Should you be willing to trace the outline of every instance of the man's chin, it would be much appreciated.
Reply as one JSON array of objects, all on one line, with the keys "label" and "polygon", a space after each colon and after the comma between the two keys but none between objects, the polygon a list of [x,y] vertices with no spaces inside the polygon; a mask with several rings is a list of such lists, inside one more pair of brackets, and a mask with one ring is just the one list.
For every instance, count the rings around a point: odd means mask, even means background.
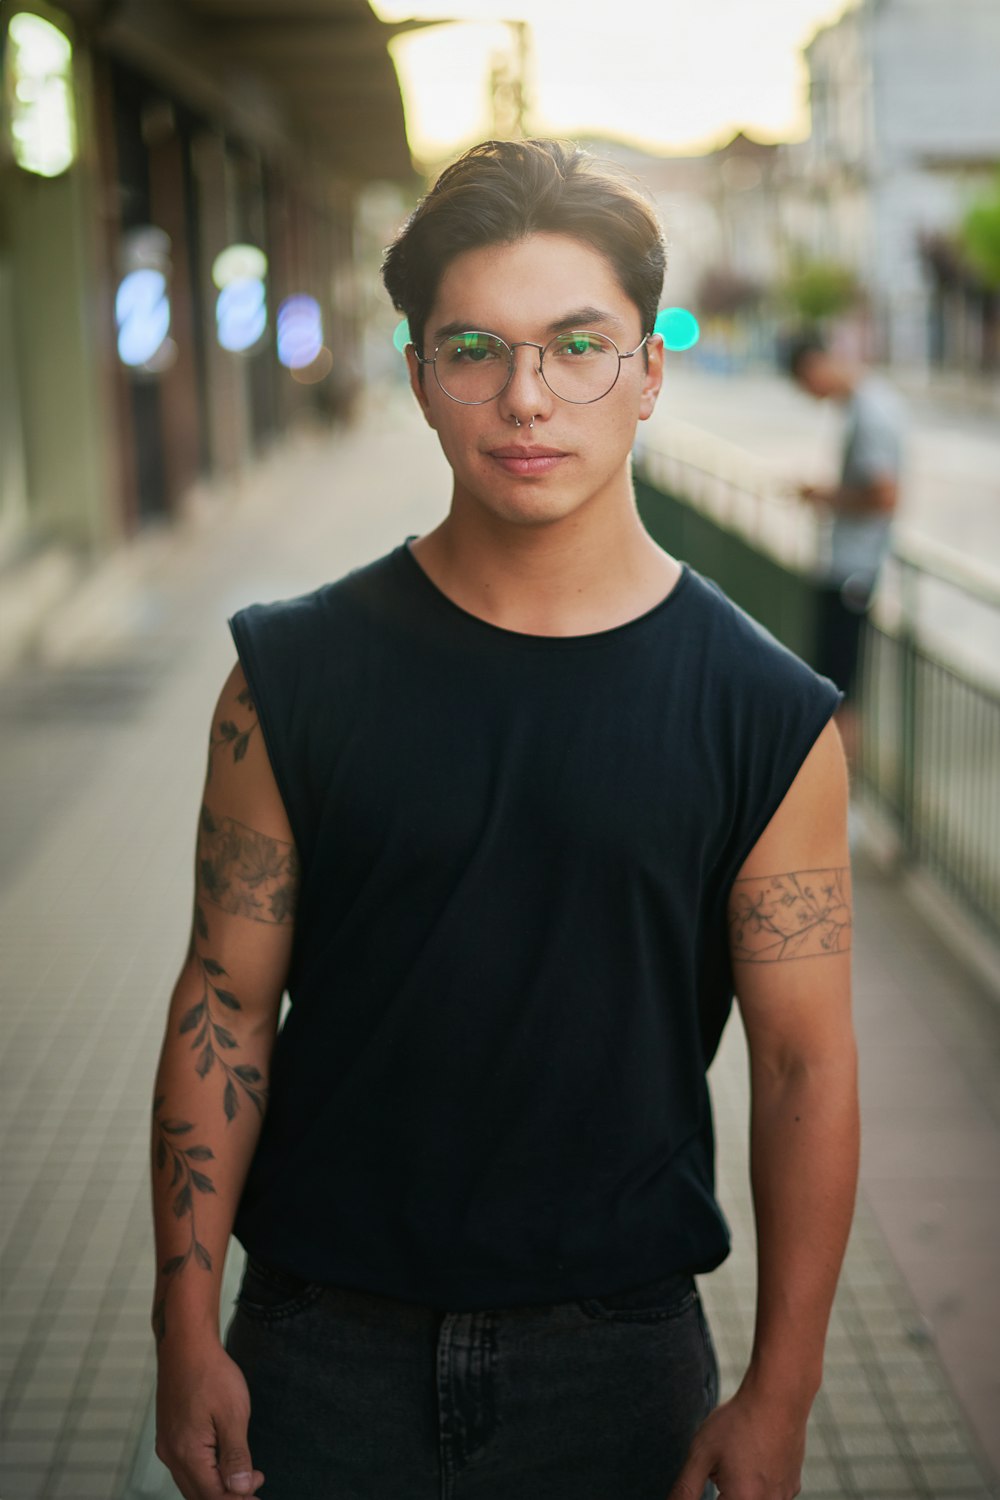
[{"label": "man's chin", "polygon": [[579,498],[558,497],[536,492],[509,498],[490,497],[486,502],[479,502],[498,520],[510,525],[528,528],[552,525],[568,519],[580,509],[583,503]]}]

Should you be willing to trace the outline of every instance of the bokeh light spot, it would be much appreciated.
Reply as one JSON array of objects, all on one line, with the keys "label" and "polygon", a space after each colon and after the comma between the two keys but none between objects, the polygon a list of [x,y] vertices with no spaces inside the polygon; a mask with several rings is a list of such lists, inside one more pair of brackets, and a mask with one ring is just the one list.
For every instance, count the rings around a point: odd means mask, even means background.
[{"label": "bokeh light spot", "polygon": [[117,345],[120,359],[130,367],[145,367],[154,357],[167,338],[170,324],[170,309],[165,276],[160,270],[147,267],[129,272],[122,280],[116,293],[115,314],[118,330]]},{"label": "bokeh light spot", "polygon": [[411,340],[408,321],[404,318],[397,326],[394,332],[393,339],[394,347],[401,353],[405,353],[406,346]]},{"label": "bokeh light spot", "polygon": [[296,294],[286,298],[279,306],[276,320],[278,357],[280,362],[292,371],[301,370],[313,364],[323,347],[322,315],[320,305],[314,297],[303,294]]},{"label": "bokeh light spot", "polygon": [[63,174],[76,160],[77,140],[71,41],[59,29],[41,17],[26,11],[12,16],[8,28],[10,51],[8,94],[10,105],[10,138],[14,158],[21,169],[49,179]]},{"label": "bokeh light spot", "polygon": [[268,270],[267,256],[258,247],[247,244],[232,244],[216,256],[212,266],[212,278],[216,287],[221,290],[236,281],[263,280]]},{"label": "bokeh light spot", "polygon": [[264,283],[256,278],[244,278],[229,282],[220,293],[216,305],[217,337],[221,348],[238,353],[247,352],[256,345],[263,335],[267,325],[267,314]]},{"label": "bokeh light spot", "polygon": [[667,349],[676,352],[683,352],[693,347],[700,340],[700,327],[696,318],[689,310],[679,307],[670,307],[660,311],[654,325],[654,332],[660,334]]}]

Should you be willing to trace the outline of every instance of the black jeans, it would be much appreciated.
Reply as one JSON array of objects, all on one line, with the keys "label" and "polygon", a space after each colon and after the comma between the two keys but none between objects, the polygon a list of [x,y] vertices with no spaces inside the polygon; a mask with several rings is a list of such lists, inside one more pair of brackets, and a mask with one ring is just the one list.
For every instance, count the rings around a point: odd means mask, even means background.
[{"label": "black jeans", "polygon": [[817,611],[816,670],[831,679],[850,701],[856,697],[861,635],[874,588],[867,579],[857,584],[822,586],[818,592]]},{"label": "black jeans", "polygon": [[717,1362],[693,1278],[675,1275],[635,1291],[605,1298],[468,1313],[449,1313],[361,1292],[309,1283],[250,1260],[227,1338],[227,1348],[246,1376],[251,1394],[250,1449],[254,1464],[265,1473],[264,1500],[552,1500],[665,1500],[696,1430],[718,1400]]}]

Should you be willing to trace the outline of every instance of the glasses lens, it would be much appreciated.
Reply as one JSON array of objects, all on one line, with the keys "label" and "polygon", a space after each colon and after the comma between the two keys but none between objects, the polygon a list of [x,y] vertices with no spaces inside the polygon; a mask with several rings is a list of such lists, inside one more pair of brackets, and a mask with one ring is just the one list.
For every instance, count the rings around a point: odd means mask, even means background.
[{"label": "glasses lens", "polygon": [[542,358],[543,375],[551,390],[564,400],[584,404],[598,399],[607,393],[615,383],[619,369],[619,356],[616,346],[609,338],[594,332],[574,331],[556,336],[545,348]]},{"label": "glasses lens", "polygon": [[510,353],[507,345],[496,335],[477,332],[468,332],[452,336],[438,348],[435,361],[437,379],[445,392],[460,402],[474,404],[489,401],[500,393],[508,379]]}]

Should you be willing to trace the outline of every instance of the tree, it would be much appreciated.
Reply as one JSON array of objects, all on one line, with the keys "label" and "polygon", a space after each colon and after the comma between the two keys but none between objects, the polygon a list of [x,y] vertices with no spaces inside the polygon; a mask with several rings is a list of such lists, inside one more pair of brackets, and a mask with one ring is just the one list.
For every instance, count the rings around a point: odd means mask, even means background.
[{"label": "tree", "polygon": [[829,260],[801,258],[794,263],[779,289],[782,299],[804,324],[817,324],[847,312],[861,300],[862,290],[853,272],[847,267]]},{"label": "tree", "polygon": [[960,243],[965,256],[987,289],[1000,289],[1000,175],[998,175],[991,193],[983,196],[968,209],[960,225]]}]

